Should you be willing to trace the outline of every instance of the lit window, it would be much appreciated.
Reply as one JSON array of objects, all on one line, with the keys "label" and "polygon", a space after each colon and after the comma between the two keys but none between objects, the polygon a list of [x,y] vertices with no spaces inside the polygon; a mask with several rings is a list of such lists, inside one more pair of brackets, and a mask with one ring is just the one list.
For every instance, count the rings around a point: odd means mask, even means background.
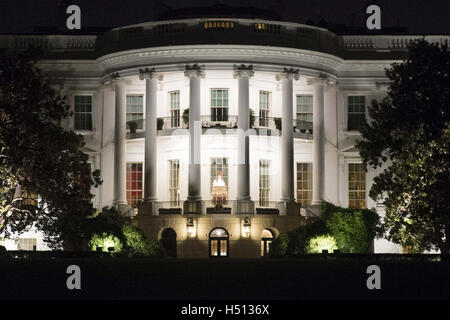
[{"label": "lit window", "polygon": [[169,175],[170,183],[169,187],[170,199],[171,206],[178,207],[180,204],[180,167],[179,160],[169,160]]},{"label": "lit window", "polygon": [[127,194],[127,202],[131,207],[136,208],[142,200],[143,194],[143,185],[142,163],[127,163],[127,174],[126,178]]},{"label": "lit window", "polygon": [[263,257],[269,255],[270,245],[272,243],[274,236],[272,231],[268,229],[264,229],[261,235],[261,256]]},{"label": "lit window", "polygon": [[269,204],[270,186],[269,181],[269,168],[270,162],[267,160],[260,160],[259,165],[259,205],[263,207],[267,207]]},{"label": "lit window", "polygon": [[211,161],[211,179],[210,183],[211,187],[211,197],[214,205],[219,204],[226,204],[228,197],[228,169],[227,158],[212,158]]},{"label": "lit window", "polygon": [[310,206],[312,199],[312,189],[313,185],[312,176],[312,169],[313,163],[297,163],[297,202],[301,204],[304,207]]},{"label": "lit window", "polygon": [[169,92],[169,102],[170,106],[171,122],[171,127],[174,128],[178,128],[180,125],[180,92],[178,91],[172,91],[174,92]]},{"label": "lit window", "polygon": [[309,95],[298,95],[297,98],[296,105],[297,109],[296,114],[296,123],[297,129],[302,130],[308,130],[312,133],[313,117],[313,97]]},{"label": "lit window", "polygon": [[19,238],[18,247],[19,250],[32,251],[36,251],[36,242],[37,244],[36,238]]},{"label": "lit window", "polygon": [[349,181],[348,187],[349,195],[348,193],[349,199],[349,207],[356,208],[366,208],[366,184],[365,169],[363,164],[349,164]]},{"label": "lit window", "polygon": [[228,95],[228,89],[211,89],[211,121],[228,121],[228,108],[229,104]]},{"label": "lit window", "polygon": [[127,123],[134,121],[137,123],[137,129],[143,129],[143,96],[133,95],[127,95],[126,108],[127,111],[126,118]]},{"label": "lit window", "polygon": [[84,95],[79,95],[74,97],[74,129],[77,130],[92,131],[92,96]]},{"label": "lit window", "polygon": [[270,100],[271,94],[272,93],[265,91],[260,91],[259,100],[259,126],[264,127],[268,127],[269,125]]},{"label": "lit window", "polygon": [[229,239],[229,235],[227,231],[225,229],[221,228],[216,228],[211,231],[209,236],[210,252],[210,256],[213,257],[227,257],[228,255]]},{"label": "lit window", "polygon": [[360,131],[365,122],[365,96],[348,96],[348,131],[355,130]]}]

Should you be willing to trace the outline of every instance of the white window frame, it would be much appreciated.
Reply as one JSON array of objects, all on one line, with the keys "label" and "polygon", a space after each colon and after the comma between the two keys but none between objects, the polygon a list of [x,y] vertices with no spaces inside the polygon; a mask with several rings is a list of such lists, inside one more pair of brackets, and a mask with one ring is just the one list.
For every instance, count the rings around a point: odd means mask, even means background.
[{"label": "white window frame", "polygon": [[[271,161],[267,159],[260,159],[259,162],[258,171],[258,187],[259,195],[258,199],[259,203],[259,206],[263,207],[267,207],[270,205],[271,193],[271,186],[270,171]],[[266,174],[267,180],[267,187],[261,187],[261,177],[262,179],[261,170],[262,169],[261,165],[263,163],[267,164],[266,171],[267,169],[267,176]],[[262,191],[268,192],[267,193],[267,199],[261,200],[262,198]]]},{"label": "white window frame", "polygon": [[[210,113],[210,121],[216,123],[226,123],[230,121],[230,89],[228,88],[210,88],[209,93],[209,101],[210,109],[209,107]],[[227,91],[227,95],[228,99],[227,98],[228,104],[226,107],[227,111],[227,120],[213,120],[212,117],[213,117],[212,110],[214,108],[218,108],[225,109],[225,107],[223,106],[212,106],[212,93],[214,90],[218,90]],[[223,102],[223,97],[222,100]]]},{"label": "white window frame", "polygon": [[[75,90],[70,92],[70,108],[73,115],[70,118],[70,129],[71,129],[80,134],[85,135],[93,134],[96,130],[95,112],[96,108],[96,95],[94,90]],[[91,112],[91,119],[92,125],[91,123],[92,130],[75,130],[75,96],[91,96],[92,101]]]},{"label": "white window frame", "polygon": [[[181,94],[180,90],[170,90],[172,91],[168,91],[167,95],[168,109],[169,116],[168,116],[170,123],[170,128],[181,128],[182,123],[183,119],[182,119],[181,98]],[[173,110],[172,105],[172,95],[174,94],[178,94],[178,108]],[[178,125],[173,126],[173,112],[177,110],[178,112],[178,123],[174,122]]]},{"label": "white window frame", "polygon": [[[270,114],[272,107],[272,92],[267,90],[259,90],[259,96],[258,94],[259,101],[258,110],[259,108],[258,117],[259,121],[258,122],[258,126],[260,127],[264,127],[266,128],[270,126]],[[265,109],[261,108],[262,104],[261,103],[261,95],[263,94],[267,94],[267,109]],[[267,114],[265,118],[266,125],[262,125],[261,122],[262,117],[261,116],[261,111],[266,111]]]},{"label": "white window frame", "polygon": [[[145,95],[140,93],[133,93],[127,92],[126,95],[126,104],[125,108],[127,109],[128,105],[127,104],[128,97],[135,97],[137,96],[142,97],[142,120],[143,118],[142,125],[142,129],[139,128],[135,131],[140,132],[146,131],[145,130],[145,103],[146,103],[145,99]],[[128,125],[127,124],[126,129],[128,132],[129,130]],[[126,110],[126,118],[128,114],[128,110]],[[126,120],[126,122],[131,121],[133,120]]]},{"label": "white window frame", "polygon": [[[181,172],[180,159],[168,159],[168,173],[169,171],[168,180],[168,184],[169,198],[170,206],[173,206],[172,203],[176,202],[175,206],[178,207],[181,205]],[[172,184],[172,174],[173,170],[172,166],[176,161],[178,164],[178,169],[177,167],[178,172],[177,181],[177,187],[173,187]],[[172,195],[172,191],[177,191],[177,198],[176,200],[172,200],[171,195]]]},{"label": "white window frame", "polygon": [[368,116],[368,103],[370,95],[370,91],[344,91],[343,94],[344,99],[343,103],[344,105],[344,109],[343,116],[344,114],[343,123],[343,132],[347,135],[353,136],[351,135],[357,136],[361,135],[360,131],[356,130],[348,130],[348,114],[349,106],[348,101],[350,96],[364,96],[365,98],[365,114],[366,122],[369,117]]}]

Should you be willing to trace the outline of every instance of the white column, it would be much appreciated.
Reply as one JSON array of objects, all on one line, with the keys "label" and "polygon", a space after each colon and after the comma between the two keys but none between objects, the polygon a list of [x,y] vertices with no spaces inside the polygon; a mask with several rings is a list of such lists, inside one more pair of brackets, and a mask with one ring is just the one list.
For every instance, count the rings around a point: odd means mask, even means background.
[{"label": "white column", "polygon": [[283,214],[288,215],[295,215],[300,214],[299,209],[299,205],[295,202],[294,189],[294,159],[293,128],[293,81],[299,79],[299,70],[285,68],[281,76],[282,86],[282,120],[281,153],[281,200],[284,204],[284,210]]},{"label": "white column", "polygon": [[129,209],[126,197],[126,87],[123,79],[121,79],[117,73],[112,76],[111,83],[115,88],[115,116],[114,139],[114,192],[113,205],[117,207],[122,213],[126,213]]},{"label": "white column", "polygon": [[190,87],[189,94],[189,133],[190,137],[189,154],[188,190],[188,196],[184,206],[184,213],[201,213],[203,209],[202,207],[201,186],[201,137],[202,131],[200,113],[201,109],[200,100],[200,95],[202,71],[199,65],[194,65],[191,66],[187,65],[185,71],[185,76],[189,78],[189,83]]},{"label": "white column", "polygon": [[291,202],[295,201],[294,192],[294,166],[293,143],[293,79],[298,80],[299,78],[298,70],[289,69],[285,69],[282,75],[282,125],[281,148],[281,182],[282,180],[281,189],[281,200],[287,202]]},{"label": "white column", "polygon": [[313,105],[313,185],[312,206],[319,206],[323,198],[324,178],[324,85],[324,81],[319,79],[314,82]]},{"label": "white column", "polygon": [[251,200],[250,192],[249,141],[248,131],[250,126],[249,119],[249,78],[253,76],[254,73],[252,65],[242,65],[238,66],[234,65],[234,77],[238,79],[238,113],[237,158],[237,191],[235,211],[234,213],[254,213],[254,208],[253,203]]},{"label": "white column", "polygon": [[[155,73],[155,69],[147,69],[141,69],[139,77],[141,80],[145,80],[146,84],[145,117],[145,140],[144,185],[144,207],[147,207],[157,200],[157,81],[158,81]],[[155,214],[156,210],[149,209]]]}]

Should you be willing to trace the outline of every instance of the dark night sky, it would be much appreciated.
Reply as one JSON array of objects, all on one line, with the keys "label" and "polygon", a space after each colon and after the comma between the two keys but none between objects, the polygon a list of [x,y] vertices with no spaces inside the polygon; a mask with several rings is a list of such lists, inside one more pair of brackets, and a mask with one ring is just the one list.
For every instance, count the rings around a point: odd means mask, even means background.
[{"label": "dark night sky", "polygon": [[215,0],[196,0],[192,1],[180,0],[153,1],[133,0],[75,0],[71,1],[63,0],[0,0],[0,33],[32,33],[35,26],[45,27],[58,26],[63,32],[66,18],[65,10],[68,5],[73,4],[80,5],[82,12],[82,28],[93,28],[122,26],[147,21],[155,20],[169,8],[178,8],[188,6],[205,6],[220,3],[237,6],[252,6],[276,11],[284,20],[305,23],[308,19],[317,22],[322,19],[334,24],[343,24],[356,27],[365,27],[366,16],[365,9],[370,4],[378,4],[382,9],[382,27],[391,27],[396,26],[407,27],[410,34],[450,34],[450,0],[342,0],[250,0],[246,1],[228,0],[219,1]]}]

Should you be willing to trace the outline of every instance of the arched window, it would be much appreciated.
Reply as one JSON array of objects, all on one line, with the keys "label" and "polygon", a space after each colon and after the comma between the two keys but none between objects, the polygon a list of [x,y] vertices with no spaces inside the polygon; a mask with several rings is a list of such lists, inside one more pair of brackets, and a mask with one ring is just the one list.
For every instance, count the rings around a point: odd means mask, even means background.
[{"label": "arched window", "polygon": [[229,235],[227,231],[225,229],[221,228],[215,228],[210,232],[209,239],[209,252],[210,257],[227,257],[229,254]]},{"label": "arched window", "polygon": [[263,257],[268,255],[270,247],[271,242],[272,243],[274,236],[273,232],[269,229],[265,229],[262,231],[261,238],[261,256]]},{"label": "arched window", "polygon": [[177,243],[176,239],[177,235],[175,231],[171,228],[167,228],[162,231],[161,239],[160,241],[163,249],[165,253],[168,257],[171,257],[176,258],[177,254]]}]

